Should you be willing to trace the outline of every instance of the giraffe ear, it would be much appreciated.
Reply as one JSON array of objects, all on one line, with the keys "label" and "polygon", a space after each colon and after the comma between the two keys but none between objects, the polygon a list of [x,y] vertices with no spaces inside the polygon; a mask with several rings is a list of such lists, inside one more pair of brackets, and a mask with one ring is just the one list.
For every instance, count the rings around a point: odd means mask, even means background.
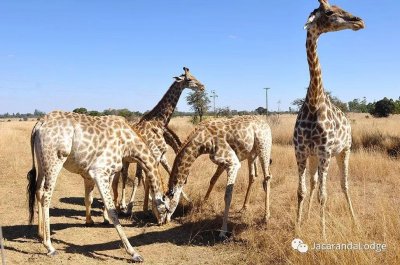
[{"label": "giraffe ear", "polygon": [[315,17],[315,15],[311,15],[308,19],[304,27],[305,30],[308,30],[310,25],[314,21]]},{"label": "giraffe ear", "polygon": [[181,76],[177,77],[172,77],[177,81],[181,81],[185,79]]}]

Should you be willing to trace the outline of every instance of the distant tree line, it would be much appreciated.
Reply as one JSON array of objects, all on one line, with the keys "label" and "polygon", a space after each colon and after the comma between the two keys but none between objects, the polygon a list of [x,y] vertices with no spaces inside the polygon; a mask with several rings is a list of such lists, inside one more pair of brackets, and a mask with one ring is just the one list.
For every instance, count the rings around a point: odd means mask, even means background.
[{"label": "distant tree line", "polygon": [[[378,101],[372,102],[368,102],[364,96],[362,99],[354,99],[346,103],[342,101],[338,98],[333,96],[330,91],[326,92],[332,103],[344,112],[368,113],[376,117],[387,117],[391,114],[400,114],[400,97],[396,100],[390,99],[386,97]],[[291,104],[299,109],[303,105],[305,98],[300,98],[294,100]],[[291,113],[291,108],[289,108],[289,109]]]},{"label": "distant tree line", "polygon": [[122,109],[107,109],[101,112],[100,111],[92,110],[88,110],[84,107],[80,107],[73,110],[73,112],[93,116],[99,116],[112,115],[121,116],[127,119],[133,119],[131,118],[142,116],[142,113],[138,111],[130,111],[130,110],[126,108]]},{"label": "distant tree line", "polygon": [[43,112],[39,110],[35,109],[33,113],[18,113],[20,112],[14,113],[8,113],[0,114],[0,118],[15,118],[22,119],[26,120],[30,118],[39,118],[45,115],[45,112]]}]

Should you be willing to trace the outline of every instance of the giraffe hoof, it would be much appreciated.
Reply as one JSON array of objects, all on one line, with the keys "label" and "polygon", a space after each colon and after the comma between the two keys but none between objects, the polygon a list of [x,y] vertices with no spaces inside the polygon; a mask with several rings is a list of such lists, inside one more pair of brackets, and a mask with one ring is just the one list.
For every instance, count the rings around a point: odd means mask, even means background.
[{"label": "giraffe hoof", "polygon": [[143,257],[142,257],[138,254],[133,254],[132,259],[133,262],[136,263],[140,263],[144,261]]},{"label": "giraffe hoof", "polygon": [[110,221],[108,220],[104,220],[102,224],[103,225],[107,226],[110,225]]},{"label": "giraffe hoof", "polygon": [[94,221],[89,221],[91,222],[85,222],[85,226],[88,227],[93,227],[94,225]]},{"label": "giraffe hoof", "polygon": [[56,250],[52,250],[54,251],[49,251],[47,254],[47,255],[52,257],[57,255],[58,254]]},{"label": "giraffe hoof", "polygon": [[229,241],[231,233],[230,233],[226,231],[221,231],[219,235],[219,237],[220,241],[224,242],[224,243]]},{"label": "giraffe hoof", "polygon": [[247,212],[248,208],[246,207],[242,207],[240,211],[238,212],[242,214]]}]

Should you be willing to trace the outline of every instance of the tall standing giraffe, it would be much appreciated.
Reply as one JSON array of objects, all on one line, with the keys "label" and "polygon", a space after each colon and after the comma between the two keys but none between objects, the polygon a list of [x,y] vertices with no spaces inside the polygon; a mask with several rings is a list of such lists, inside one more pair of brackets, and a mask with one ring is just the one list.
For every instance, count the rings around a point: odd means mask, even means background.
[{"label": "tall standing giraffe", "polygon": [[[69,112],[53,111],[36,123],[31,135],[31,148],[33,164],[32,169],[28,172],[29,220],[31,224],[34,216],[35,193],[38,205],[38,233],[48,251],[48,255],[54,255],[56,251],[51,242],[50,235],[50,227],[49,210],[51,198],[55,187],[57,178],[62,168],[66,168],[70,172],[79,174],[84,178],[85,188],[86,219],[88,219],[93,198],[92,193],[95,185],[97,186],[109,215],[119,235],[128,254],[132,256],[133,261],[138,262],[143,261],[142,257],[136,252],[129,242],[119,222],[117,212],[110,193],[110,183],[116,173],[121,171],[123,162],[136,162],[140,164],[147,176],[150,185],[153,198],[153,211],[160,223],[164,222],[164,213],[168,208],[164,202],[163,193],[160,189],[159,176],[156,160],[143,140],[130,127],[122,117],[112,116],[95,117]],[[38,171],[36,177],[35,154],[37,159]]]},{"label": "tall standing giraffe", "polygon": [[[175,78],[174,82],[167,91],[155,107],[148,113],[143,116],[138,123],[132,125],[132,128],[139,134],[149,147],[157,161],[160,162],[169,175],[171,174],[171,168],[165,156],[167,149],[167,144],[173,147],[175,154],[177,151],[181,144],[178,136],[173,131],[168,128],[168,124],[175,109],[178,101],[184,89],[188,88],[193,90],[204,91],[204,85],[193,76],[187,67],[182,67],[185,73]],[[127,209],[128,215],[132,211],[134,199],[139,182],[143,178],[142,169],[139,164],[137,166],[132,193],[127,207],[125,201],[125,190],[128,173],[129,164],[125,163],[123,168],[122,175],[122,188],[121,209]],[[149,190],[148,185],[145,185],[145,193],[143,209],[146,211],[148,207]],[[118,176],[113,183],[114,201],[118,195]]]},{"label": "tall standing giraffe", "polygon": [[265,213],[264,218],[266,222],[269,218],[270,214],[269,207],[270,180],[271,176],[269,168],[270,161],[272,140],[270,127],[263,118],[252,116],[227,119],[207,121],[197,126],[188,137],[175,159],[169,183],[169,190],[167,194],[170,201],[168,201],[169,208],[168,212],[165,212],[167,222],[169,221],[178,204],[183,186],[186,182],[191,166],[198,157],[203,154],[209,154],[211,161],[218,165],[218,167],[210,182],[210,185],[206,195],[208,197],[215,183],[225,169],[228,174],[228,179],[225,194],[225,208],[223,222],[220,234],[222,238],[226,237],[228,215],[232,197],[233,189],[238,171],[241,165],[240,161],[247,160],[249,168],[249,183],[244,202],[243,209],[247,208],[249,201],[249,197],[252,185],[256,176],[256,159],[258,158],[261,163],[264,176],[263,186],[265,193]]},{"label": "tall standing giraffe", "polygon": [[305,101],[301,108],[297,118],[294,130],[294,139],[295,151],[299,175],[298,198],[297,221],[296,228],[300,229],[302,218],[303,203],[306,196],[306,167],[307,159],[309,159],[309,169],[311,177],[311,192],[309,204],[308,217],[310,212],[312,200],[318,182],[319,186],[318,200],[321,205],[321,224],[323,237],[326,238],[325,217],[325,208],[327,199],[326,184],[329,165],[332,157],[336,157],[339,168],[341,172],[341,186],[346,198],[350,212],[354,222],[356,222],[348,188],[348,167],[351,143],[351,127],[349,122],[342,111],[330,102],[329,98],[324,91],[320,65],[317,53],[317,41],[320,35],[324,33],[347,29],[358,30],[364,28],[364,23],[361,18],[356,17],[340,8],[336,6],[330,6],[327,0],[319,0],[320,6],[311,13],[305,26],[307,34],[306,48],[310,74],[310,82]]}]

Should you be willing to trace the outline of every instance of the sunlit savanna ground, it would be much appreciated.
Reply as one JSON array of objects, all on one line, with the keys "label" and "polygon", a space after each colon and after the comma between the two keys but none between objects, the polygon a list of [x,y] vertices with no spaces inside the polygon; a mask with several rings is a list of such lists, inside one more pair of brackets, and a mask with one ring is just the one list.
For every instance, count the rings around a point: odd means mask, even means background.
[{"label": "sunlit savanna ground", "polygon": [[[354,148],[350,162],[350,190],[360,229],[354,231],[341,188],[336,162],[331,164],[328,180],[327,223],[328,243],[385,243],[388,249],[382,252],[368,251],[313,251],[303,254],[293,250],[290,245],[294,237],[294,223],[296,212],[298,175],[291,138],[295,119],[295,115],[283,115],[270,121],[274,142],[272,153],[273,161],[272,167],[271,220],[266,226],[262,221],[264,208],[263,203],[262,175],[256,180],[251,198],[251,206],[245,214],[238,213],[242,205],[248,181],[247,163],[242,163],[235,187],[230,216],[229,228],[232,233],[231,240],[223,243],[218,241],[218,230],[221,226],[226,175],[221,176],[207,204],[201,202],[216,167],[207,156],[200,157],[193,166],[185,189],[193,201],[193,206],[180,208],[172,224],[160,227],[154,224],[154,219],[148,217],[141,211],[143,200],[142,188],[140,188],[134,221],[121,217],[125,230],[132,244],[144,257],[147,264],[351,264],[400,264],[400,157],[396,158],[396,151],[400,140],[400,116],[392,116],[386,119],[377,119],[360,114],[352,114],[348,117],[352,121]],[[115,229],[109,226],[102,226],[100,203],[96,199],[93,212],[96,226],[88,228],[84,226],[83,183],[81,177],[63,170],[59,177],[52,201],[51,216],[53,243],[60,253],[55,257],[47,257],[45,248],[36,239],[36,229],[27,225],[26,174],[31,166],[29,139],[34,122],[0,122],[0,223],[4,231],[7,264],[116,264],[126,264],[129,258],[123,249]],[[310,219],[303,224],[301,239],[311,247],[314,242],[322,242],[319,223],[319,205],[315,200]],[[183,140],[194,127],[187,118],[173,118],[170,125]],[[171,165],[174,157],[171,151],[168,156]],[[134,175],[134,165],[130,169],[130,176]],[[95,197],[100,198],[96,190]]]}]

